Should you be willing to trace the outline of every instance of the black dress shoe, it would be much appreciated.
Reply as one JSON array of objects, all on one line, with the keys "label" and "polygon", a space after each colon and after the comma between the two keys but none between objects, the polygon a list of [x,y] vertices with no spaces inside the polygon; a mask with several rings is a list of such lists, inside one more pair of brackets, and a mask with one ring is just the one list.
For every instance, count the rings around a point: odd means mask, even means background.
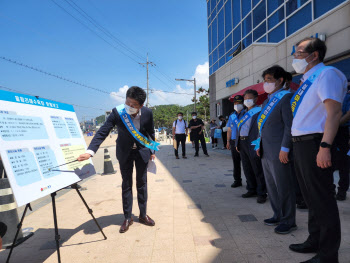
[{"label": "black dress shoe", "polygon": [[244,198],[248,198],[255,197],[257,196],[257,193],[255,192],[249,192],[249,191],[241,196]]},{"label": "black dress shoe", "polygon": [[257,199],[257,203],[262,204],[266,202],[267,196],[265,195],[261,195],[263,196],[258,196]]},{"label": "black dress shoe", "polygon": [[347,192],[346,194],[346,192],[342,192],[338,191],[338,193],[336,195],[336,200],[341,201],[347,200],[346,199]]},{"label": "black dress shoe", "polygon": [[194,157],[198,157],[200,155],[196,154],[195,153]]},{"label": "black dress shoe", "polygon": [[119,232],[122,233],[126,233],[124,232],[128,231],[130,225],[131,226],[133,224],[133,220],[132,218],[130,219],[125,219],[121,227]]},{"label": "black dress shoe", "polygon": [[154,226],[155,224],[154,220],[152,219],[147,215],[145,217],[141,217],[140,215],[139,220],[139,222],[148,226]]},{"label": "black dress shoe", "polygon": [[176,155],[176,159],[179,159],[178,155],[177,157]]},{"label": "black dress shoe", "polygon": [[303,201],[301,201],[297,203],[297,208],[300,209],[308,209],[308,208],[305,202]]},{"label": "black dress shoe", "polygon": [[304,242],[305,243],[297,244],[291,244],[289,247],[289,249],[295,252],[300,253],[317,253],[318,249],[314,247],[308,243]]},{"label": "black dress shoe", "polygon": [[312,258],[306,261],[300,262],[303,263],[320,263],[321,261],[320,262],[320,257],[317,255]]},{"label": "black dress shoe", "polygon": [[232,188],[236,188],[242,186],[242,182],[236,181],[231,185]]}]

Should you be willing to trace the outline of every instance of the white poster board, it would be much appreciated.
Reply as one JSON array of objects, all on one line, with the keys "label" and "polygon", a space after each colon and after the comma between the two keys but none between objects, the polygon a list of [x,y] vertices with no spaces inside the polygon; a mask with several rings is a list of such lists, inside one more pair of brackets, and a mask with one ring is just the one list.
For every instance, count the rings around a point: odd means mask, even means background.
[{"label": "white poster board", "polygon": [[77,182],[96,173],[91,160],[80,162],[76,162],[52,169],[50,168],[76,160],[78,156],[86,151],[86,144],[76,115],[73,106],[30,96],[0,90],[0,154],[18,206],[24,205]]}]

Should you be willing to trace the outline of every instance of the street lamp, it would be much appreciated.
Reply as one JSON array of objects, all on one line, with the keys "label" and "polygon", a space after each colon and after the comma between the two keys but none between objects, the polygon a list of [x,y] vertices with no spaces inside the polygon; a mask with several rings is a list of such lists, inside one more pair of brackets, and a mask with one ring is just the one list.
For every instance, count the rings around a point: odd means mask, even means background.
[{"label": "street lamp", "polygon": [[177,81],[188,81],[193,83],[194,85],[194,110],[196,113],[196,79],[194,78],[193,80],[187,79],[174,79]]}]

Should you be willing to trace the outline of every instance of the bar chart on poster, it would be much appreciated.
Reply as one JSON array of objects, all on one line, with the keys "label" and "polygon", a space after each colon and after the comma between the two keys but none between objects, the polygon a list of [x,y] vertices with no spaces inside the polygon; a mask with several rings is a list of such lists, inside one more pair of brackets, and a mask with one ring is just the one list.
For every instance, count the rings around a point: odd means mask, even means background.
[{"label": "bar chart on poster", "polygon": [[95,174],[95,170],[92,161],[88,160],[83,162],[74,162],[78,156],[86,151],[86,144],[76,115],[73,106],[53,101],[16,93],[5,91],[0,91],[0,154],[18,206],[24,205],[38,199]]}]

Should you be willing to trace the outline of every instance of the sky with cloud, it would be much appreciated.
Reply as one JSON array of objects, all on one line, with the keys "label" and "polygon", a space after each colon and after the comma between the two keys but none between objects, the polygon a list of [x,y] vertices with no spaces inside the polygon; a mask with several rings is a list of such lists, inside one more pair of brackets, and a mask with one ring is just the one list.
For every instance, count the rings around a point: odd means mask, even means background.
[{"label": "sky with cloud", "polygon": [[[83,84],[83,86],[74,84],[13,63],[0,59],[0,70],[2,74],[0,85],[9,88],[41,97],[76,105],[75,109],[79,119],[90,119],[100,115],[123,102],[127,88],[134,85],[146,88],[146,68],[139,63],[145,63],[147,54],[153,65],[149,69],[150,105],[171,104],[187,105],[191,103],[193,91],[193,83],[179,82],[174,78],[190,79],[196,77],[198,87],[208,88],[208,51],[206,7],[206,1],[150,0],[119,1],[101,0],[74,0],[75,9],[63,0],[45,1],[47,0],[25,1],[13,0],[15,1],[0,1],[0,33],[5,41],[0,41],[1,56]],[[83,10],[111,35],[103,33],[76,10]]]}]

